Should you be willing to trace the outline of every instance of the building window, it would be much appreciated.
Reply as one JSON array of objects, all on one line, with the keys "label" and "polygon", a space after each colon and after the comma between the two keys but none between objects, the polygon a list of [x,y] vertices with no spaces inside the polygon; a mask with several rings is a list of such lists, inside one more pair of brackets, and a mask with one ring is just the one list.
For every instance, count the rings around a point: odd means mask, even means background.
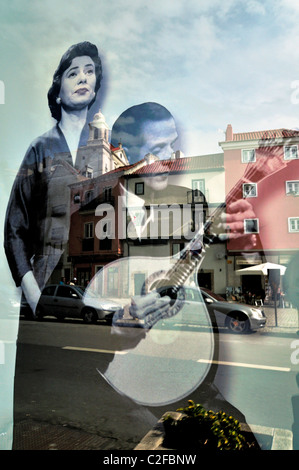
[{"label": "building window", "polygon": [[299,217],[291,217],[288,219],[289,231],[290,232],[299,232]]},{"label": "building window", "polygon": [[92,201],[90,200],[92,200],[94,196],[94,191],[92,190],[90,190],[86,192],[85,195],[84,200],[86,204],[90,202]]},{"label": "building window", "polygon": [[87,239],[89,238],[93,238],[93,222],[89,222],[84,224],[84,238]]},{"label": "building window", "polygon": [[289,146],[284,146],[284,159],[287,160],[298,159],[298,146],[296,145],[291,145]]},{"label": "building window", "polygon": [[111,201],[112,195],[112,187],[107,187],[105,188],[104,189],[104,202],[108,202]]},{"label": "building window", "polygon": [[95,128],[94,131],[94,138],[96,141],[99,137],[99,132],[98,128]]},{"label": "building window", "polygon": [[255,149],[247,149],[246,150],[242,150],[242,163],[251,163],[256,161]]},{"label": "building window", "polygon": [[244,233],[250,234],[251,233],[259,233],[259,220],[257,219],[244,219]]},{"label": "building window", "polygon": [[144,183],[142,182],[137,182],[139,183],[135,183],[135,194],[138,195],[143,195],[144,193]]},{"label": "building window", "polygon": [[82,175],[90,179],[94,178],[93,177],[93,169],[90,167],[86,165],[84,171],[82,171]]},{"label": "building window", "polygon": [[111,250],[112,248],[112,239],[110,238],[106,238],[99,241],[99,249],[104,251]]},{"label": "building window", "polygon": [[204,195],[205,191],[205,179],[199,179],[195,180],[192,180],[192,190],[197,190],[201,191]]},{"label": "building window", "polygon": [[296,181],[287,181],[286,184],[286,194],[288,194],[299,195],[299,182],[298,180]]},{"label": "building window", "polygon": [[253,197],[257,197],[257,184],[255,183],[245,183],[247,184],[243,184],[243,198]]}]

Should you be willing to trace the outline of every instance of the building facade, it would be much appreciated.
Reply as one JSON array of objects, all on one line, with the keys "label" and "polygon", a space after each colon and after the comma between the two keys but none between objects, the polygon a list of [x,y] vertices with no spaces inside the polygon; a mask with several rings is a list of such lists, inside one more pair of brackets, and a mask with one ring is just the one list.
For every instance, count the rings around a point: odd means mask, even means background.
[{"label": "building facade", "polygon": [[[107,267],[105,284],[109,287],[110,296],[119,296],[122,290],[136,295],[150,271],[157,268],[157,259],[168,260],[169,266],[174,265],[190,242],[201,222],[213,221],[225,203],[228,211],[231,202],[244,199],[251,204],[254,216],[242,216],[243,236],[237,239],[228,239],[227,243],[208,244],[205,255],[190,279],[220,294],[236,291],[261,290],[265,287],[263,277],[240,275],[237,270],[267,261],[287,265],[299,248],[299,212],[298,208],[299,184],[299,131],[283,129],[254,132],[234,133],[231,125],[227,126],[225,141],[219,143],[222,152],[218,154],[186,157],[179,152],[172,154],[168,160],[160,160],[154,155],[148,154],[139,162],[129,165],[125,151],[121,144],[117,147],[111,147],[109,129],[100,111],[89,125],[90,134],[86,148],[81,149],[80,164],[83,169],[74,184],[70,185],[70,235],[68,249],[58,267],[57,276],[76,277],[79,284],[86,285],[103,267]],[[135,263],[135,268],[124,263],[116,264],[117,259],[153,259],[146,271],[141,264]],[[255,238],[255,245],[247,245],[253,234]],[[213,223],[211,231],[216,232],[217,223]]]},{"label": "building facade", "polygon": [[[287,265],[299,248],[299,207],[298,203],[299,189],[299,155],[298,151],[299,137],[299,132],[295,130],[282,129],[254,132],[234,133],[231,125],[227,125],[226,140],[219,143],[224,153],[224,160],[226,188],[226,201],[227,205],[233,200],[246,199],[251,205],[255,215],[249,218],[243,217],[243,230],[244,236],[238,239],[228,241],[227,245],[228,267],[227,285],[232,287],[243,286],[243,291],[251,287],[251,290],[263,288],[264,279],[259,276],[239,276],[234,272],[240,268],[257,264],[267,261],[280,264]],[[256,246],[246,246],[248,236],[256,234]]]}]

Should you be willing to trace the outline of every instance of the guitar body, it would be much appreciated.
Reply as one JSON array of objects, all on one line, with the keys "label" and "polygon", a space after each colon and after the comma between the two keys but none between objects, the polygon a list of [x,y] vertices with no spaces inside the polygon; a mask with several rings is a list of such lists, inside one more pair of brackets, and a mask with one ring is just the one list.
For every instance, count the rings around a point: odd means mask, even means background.
[{"label": "guitar body", "polygon": [[[134,348],[122,350],[120,354],[116,353],[108,368],[102,375],[117,392],[130,398],[140,404],[150,406],[161,406],[175,402],[187,396],[202,383],[210,369],[214,353],[214,337],[211,319],[206,309],[204,302],[194,302],[192,306],[185,299],[185,286],[181,284],[175,292],[171,292],[173,281],[177,282],[183,270],[172,269],[178,266],[177,260],[170,258],[132,257],[118,260],[104,267],[91,281],[86,291],[86,298],[95,296],[107,300],[112,298],[121,303],[123,307],[130,305],[132,296],[143,296],[156,289],[159,284],[161,295],[171,295],[170,307],[165,318],[158,321],[150,328]],[[137,329],[144,331],[140,322],[129,315],[128,309],[124,308],[124,315],[117,323],[120,338],[138,333]]]}]

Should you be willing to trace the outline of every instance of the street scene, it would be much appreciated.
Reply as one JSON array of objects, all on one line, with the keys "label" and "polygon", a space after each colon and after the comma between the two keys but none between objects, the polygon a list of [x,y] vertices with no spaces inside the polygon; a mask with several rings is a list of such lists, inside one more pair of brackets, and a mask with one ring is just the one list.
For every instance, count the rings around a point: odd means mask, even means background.
[{"label": "street scene", "polygon": [[[145,407],[118,393],[99,373],[118,351],[113,349],[109,326],[104,321],[94,325],[85,325],[82,320],[67,319],[62,323],[50,316],[39,322],[22,319],[22,334],[19,339],[21,352],[25,365],[16,385],[15,392],[18,398],[18,406],[15,410],[15,436],[14,445],[16,449],[79,449],[134,449],[166,411],[174,411],[191,397],[199,403],[203,398],[200,389],[187,393],[184,398],[170,405]],[[276,430],[283,431],[283,441],[278,444],[282,447],[298,449],[298,443],[292,433],[298,431],[296,400],[299,394],[296,378],[299,353],[294,355],[298,327],[297,311],[289,309],[278,309],[278,326],[275,327],[274,308],[266,308],[268,324],[264,329],[250,334],[237,335],[224,328],[219,330],[220,351],[216,383],[226,401],[226,410],[246,422],[255,430],[260,426],[265,434],[257,435],[261,446],[271,447],[271,439]],[[193,334],[199,339],[204,329],[190,323],[176,326],[180,335]],[[211,397],[211,406],[219,406],[216,398]]]}]

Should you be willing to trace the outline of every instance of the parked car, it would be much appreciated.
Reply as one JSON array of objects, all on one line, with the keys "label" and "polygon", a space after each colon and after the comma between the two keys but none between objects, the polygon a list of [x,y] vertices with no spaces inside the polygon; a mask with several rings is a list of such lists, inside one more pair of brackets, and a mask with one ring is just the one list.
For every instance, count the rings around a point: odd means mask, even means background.
[{"label": "parked car", "polygon": [[184,313],[188,319],[188,310],[192,311],[195,317],[196,310],[200,311],[204,314],[205,309],[201,309],[199,303],[204,303],[209,313],[211,313],[211,318],[214,318],[218,327],[226,327],[234,333],[245,333],[245,332],[257,330],[264,327],[266,323],[266,318],[262,308],[256,308],[252,306],[235,302],[227,301],[222,297],[213,293],[210,290],[203,288],[198,289],[189,287],[185,287],[185,306]]},{"label": "parked car", "polygon": [[82,318],[85,323],[94,323],[99,319],[104,319],[109,322],[110,322],[116,310],[120,309],[121,305],[111,300],[104,300],[97,297],[91,297],[89,294],[88,299],[84,299],[84,288],[73,285],[58,285],[52,284],[46,286],[43,290],[36,312],[37,319],[41,319],[45,316],[51,315],[61,320],[67,317],[70,318]]}]

